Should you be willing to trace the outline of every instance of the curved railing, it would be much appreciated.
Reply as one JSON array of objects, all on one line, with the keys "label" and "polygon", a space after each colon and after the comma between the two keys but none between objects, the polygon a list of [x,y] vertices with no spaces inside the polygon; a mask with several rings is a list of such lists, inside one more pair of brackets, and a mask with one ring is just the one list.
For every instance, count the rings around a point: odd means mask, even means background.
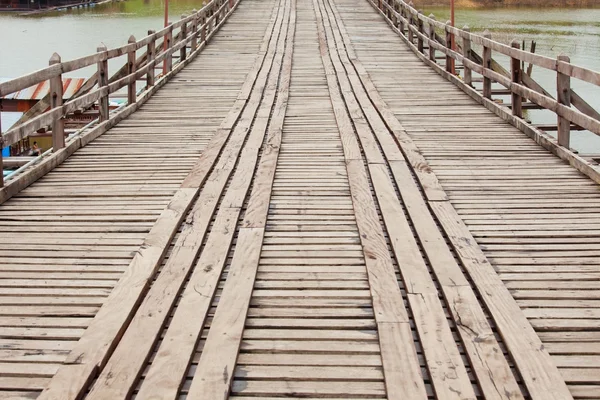
[{"label": "curved railing", "polygon": [[[555,59],[520,49],[520,45],[515,39],[510,46],[492,40],[488,30],[481,35],[471,33],[467,27],[460,29],[454,27],[449,23],[438,22],[433,15],[427,16],[402,0],[368,0],[420,58],[473,97],[475,93],[473,73],[480,74],[481,88],[476,92],[481,103],[533,137],[542,145],[568,161],[600,183],[600,174],[588,162],[577,156],[569,149],[572,130],[586,130],[600,136],[600,113],[572,89],[571,84],[572,77],[593,86],[593,90],[600,90],[600,72],[571,64],[568,56],[560,55]],[[551,71],[556,72],[556,92],[555,97],[533,79],[523,67],[524,63]],[[548,110],[555,114],[557,123],[553,126],[541,126],[537,129],[522,118],[524,107]],[[498,53],[510,59],[510,67],[506,69],[492,58]],[[499,104],[493,101],[493,95],[498,92],[511,98],[510,103]],[[464,70],[461,80],[456,76],[454,68],[458,61]],[[552,139],[549,135],[540,135],[540,131],[557,131],[557,140]],[[502,85],[506,90],[492,90],[493,82]],[[443,53],[444,65],[438,64],[437,52]],[[474,49],[475,45],[481,48],[480,56]]]},{"label": "curved railing", "polygon": [[[20,120],[16,125],[1,135],[0,148],[12,145],[25,138],[42,128],[51,127],[53,147],[50,155],[45,157],[36,167],[37,171],[31,171],[4,185],[4,179],[0,176],[0,203],[48,172],[76,150],[104,132],[134,111],[161,86],[201,51],[212,36],[236,7],[240,0],[212,0],[201,9],[158,31],[149,31],[148,36],[138,41],[131,35],[127,45],[112,49],[100,46],[95,54],[64,62],[56,52],[50,59],[49,67],[5,82],[0,83],[0,98],[49,80],[50,90],[48,98],[42,100],[30,117]],[[92,108],[99,109],[99,117],[96,126],[82,137],[65,143],[64,118],[74,112]],[[63,74],[83,69],[96,65],[97,71],[72,98],[63,103]],[[127,86],[127,105],[118,112],[109,113],[109,95]],[[108,61],[121,57],[126,58],[124,65],[109,78]],[[139,91],[136,87],[136,83],[145,77],[145,87]],[[3,164],[0,153],[0,171]],[[173,58],[178,58],[177,62],[173,64]],[[138,57],[137,52],[144,53]]]}]

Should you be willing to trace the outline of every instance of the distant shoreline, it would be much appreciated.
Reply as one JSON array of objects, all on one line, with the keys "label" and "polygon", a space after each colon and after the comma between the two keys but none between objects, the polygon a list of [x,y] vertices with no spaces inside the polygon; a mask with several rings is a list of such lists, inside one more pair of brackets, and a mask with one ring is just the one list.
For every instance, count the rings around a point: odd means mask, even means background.
[{"label": "distant shoreline", "polygon": [[[598,0],[456,0],[456,6],[463,8],[494,7],[510,6],[531,7],[533,6],[538,7],[598,7],[599,3]],[[450,1],[448,0],[412,0],[415,6],[448,6]]]}]

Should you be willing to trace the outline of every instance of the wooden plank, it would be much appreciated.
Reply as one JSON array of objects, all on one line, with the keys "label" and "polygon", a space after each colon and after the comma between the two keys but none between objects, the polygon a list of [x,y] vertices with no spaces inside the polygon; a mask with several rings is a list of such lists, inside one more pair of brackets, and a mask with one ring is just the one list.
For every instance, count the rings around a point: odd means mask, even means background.
[{"label": "wooden plank", "polygon": [[[113,396],[126,396],[133,389],[133,385],[148,356],[180,289],[193,266],[214,213],[220,196],[234,168],[232,161],[242,152],[239,168],[234,174],[230,187],[223,200],[205,247],[193,271],[170,328],[178,327],[177,322],[186,306],[185,299],[192,299],[194,310],[206,309],[206,303],[212,299],[212,291],[215,287],[214,280],[218,278],[223,267],[234,232],[242,203],[250,183],[249,175],[254,171],[259,145],[263,140],[264,131],[257,129],[251,131],[246,148],[241,148],[253,117],[246,114],[257,112],[261,94],[258,90],[248,100],[257,104],[245,109],[241,116],[242,122],[234,129],[233,138],[228,144],[208,182],[203,188],[187,224],[175,245],[176,256],[172,254],[164,269],[157,279],[118,346],[88,397],[93,399],[102,397],[109,393]],[[152,388],[157,378],[160,382],[160,389],[164,393],[178,389],[180,380],[176,371],[183,375],[187,364],[177,364],[178,358],[173,356],[174,352],[161,349],[153,362],[153,369],[166,362],[169,366],[171,385],[161,376],[155,378],[151,369],[145,383]],[[176,341],[177,351],[184,358],[193,352],[183,347],[182,342]],[[206,293],[200,300],[190,298],[190,291],[196,293],[201,285]],[[267,58],[275,55],[275,46],[271,46]],[[142,335],[148,336],[144,346],[139,345]],[[194,337],[186,335],[188,343],[195,345]],[[268,74],[259,74],[258,79],[266,79]],[[204,318],[198,318],[197,322],[202,326]],[[264,88],[265,84],[256,86],[257,90]],[[165,299],[164,292],[172,294]],[[160,308],[164,308],[164,312],[155,312]],[[277,27],[282,18],[272,26]],[[194,284],[199,279],[204,283]],[[165,359],[164,354],[169,354],[169,359]],[[165,340],[165,347],[170,342]],[[137,353],[132,358],[132,351]],[[172,333],[171,328],[166,337]],[[154,387],[152,393],[159,389]],[[184,317],[189,323],[189,317]]]},{"label": "wooden plank", "polygon": [[[288,102],[296,24],[296,1],[292,0],[290,8],[290,16],[286,44],[279,81],[278,94],[267,134],[267,143],[254,178],[254,183],[242,225],[239,232],[225,287],[220,297],[219,304],[211,323],[211,327],[198,364],[192,385],[188,393],[188,398],[218,397],[224,393],[228,393],[234,376],[234,370],[241,343],[243,330],[259,264],[273,182],[282,139],[282,130]],[[149,389],[151,394],[157,392],[153,389]]]},{"label": "wooden plank", "polygon": [[[81,341],[79,350],[72,354],[72,360],[77,360],[77,363],[71,362],[60,369],[51,386],[42,396],[50,399],[56,393],[57,398],[65,399],[71,396],[76,396],[77,386],[86,386],[88,377],[94,373],[98,365],[102,365],[108,356],[107,351],[112,351],[113,342],[120,336],[123,328],[116,328],[128,322],[127,315],[133,311],[132,307],[127,308],[128,304],[116,299],[114,308],[108,307],[104,319],[96,317],[97,326],[87,334],[87,339]],[[137,269],[130,269],[129,282],[136,285],[136,291],[129,290],[123,291],[121,296],[128,296],[135,305],[136,299],[136,293],[143,293],[143,286],[139,284],[141,277],[136,275]],[[120,320],[113,315],[116,309],[126,317]],[[196,189],[182,189],[182,193],[195,193]],[[181,212],[180,207],[174,207],[167,213]],[[153,247],[160,246],[160,242],[152,243]],[[106,330],[110,326],[114,326],[115,330]],[[167,230],[161,227],[163,236]],[[162,245],[161,251],[165,249],[166,243]],[[90,361],[79,364],[83,360]],[[147,258],[145,262],[152,262]],[[215,158],[219,154],[213,154]],[[175,222],[175,226],[180,225]],[[102,337],[107,338],[102,341]]]},{"label": "wooden plank", "polygon": [[[387,395],[390,399],[403,398],[424,398],[426,394],[408,323],[408,316],[406,310],[396,305],[404,303],[395,277],[395,273],[371,195],[367,190],[369,186],[357,142],[347,116],[343,117],[340,112],[335,112],[345,155],[349,180],[357,223],[365,256],[380,341]],[[316,0],[313,3],[317,18],[317,28],[322,61],[327,73],[327,82],[334,110],[344,110],[344,103],[338,93],[339,89],[326,44],[326,35],[322,16]]]},{"label": "wooden plank", "polygon": [[571,397],[567,387],[541,341],[481,250],[477,245],[471,234],[451,205],[443,202],[431,202],[430,206],[449,238],[454,248],[474,283],[478,288],[482,299],[488,308],[531,394],[547,398],[565,399]]}]

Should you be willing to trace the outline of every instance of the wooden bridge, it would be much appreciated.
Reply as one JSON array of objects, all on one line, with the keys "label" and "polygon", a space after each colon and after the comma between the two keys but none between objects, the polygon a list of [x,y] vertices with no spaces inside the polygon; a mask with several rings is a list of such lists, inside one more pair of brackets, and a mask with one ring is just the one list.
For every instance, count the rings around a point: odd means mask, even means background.
[{"label": "wooden bridge", "polygon": [[[433,20],[399,0],[387,2],[364,0],[214,0],[202,9],[143,39],[67,63],[54,56],[49,68],[0,84],[0,97],[49,79],[52,93],[33,115],[2,135],[7,146],[51,124],[55,147],[7,179],[0,193],[0,399],[198,399],[273,400],[281,398],[336,399],[600,399],[600,197],[598,168],[569,149],[569,134],[574,127],[600,134],[598,114],[568,85],[571,78],[600,86],[600,73],[517,49]],[[63,103],[61,75],[92,65],[99,69],[84,91]],[[523,118],[524,110],[538,107],[556,114],[558,141]],[[524,62],[557,72],[557,94],[549,94],[523,71]],[[65,139],[64,120],[70,113],[95,109],[99,120]],[[121,88],[128,89],[128,105],[110,112],[107,97]],[[108,71],[121,58],[126,62],[111,79]],[[511,97],[499,104],[501,92]],[[502,57],[512,66],[503,70]]]}]

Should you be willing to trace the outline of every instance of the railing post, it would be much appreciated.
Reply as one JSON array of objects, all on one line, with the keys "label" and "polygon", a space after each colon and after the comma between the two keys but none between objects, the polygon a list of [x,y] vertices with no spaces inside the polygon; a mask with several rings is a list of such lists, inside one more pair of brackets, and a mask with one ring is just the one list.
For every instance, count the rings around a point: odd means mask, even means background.
[{"label": "railing post", "polygon": [[[450,30],[452,23],[451,21],[447,21],[445,27],[445,31],[446,49],[452,51],[452,46],[453,36]],[[450,73],[454,73],[455,69],[454,68],[454,59],[449,55],[451,54],[447,53],[445,62],[446,66],[446,71]]]},{"label": "railing post", "polygon": [[[571,77],[558,71],[557,72],[557,98],[559,103],[567,107],[571,107]],[[570,121],[558,115],[557,114],[558,122],[558,131],[557,136],[559,145],[568,149],[570,146]],[[566,55],[562,54],[558,56],[558,62],[570,63],[570,58]]]},{"label": "railing post", "polygon": [[[492,51],[489,46],[484,45],[483,47],[482,60],[482,64],[484,69],[491,69]],[[483,96],[486,98],[491,99],[492,93],[492,80],[484,75],[483,80]],[[483,34],[483,37],[487,39],[491,39],[491,33],[486,29]]]},{"label": "railing post", "polygon": [[[187,23],[184,23],[181,27],[181,40],[184,41],[187,39],[188,33],[187,27]],[[180,63],[184,61],[187,57],[187,52],[186,54],[187,48],[187,44],[180,49]],[[184,19],[188,17],[185,15],[186,14],[182,14],[180,19]]]},{"label": "railing post", "polygon": [[164,61],[165,65],[165,75],[170,72],[171,72],[172,68],[172,53],[171,51],[173,34],[173,27],[171,22],[169,22],[168,25],[169,28],[164,38],[165,42],[166,42],[165,51],[166,52]]},{"label": "railing post", "polygon": [[398,26],[398,19],[397,15],[398,11],[398,6],[396,0],[391,0],[393,13],[393,14],[392,22],[395,28],[396,27]]},{"label": "railing post", "polygon": [[[521,63],[519,59],[515,57],[511,57],[511,74],[512,82],[517,84],[521,83],[522,76],[522,72]],[[522,97],[516,93],[511,89],[511,100],[512,114],[517,117],[522,118]],[[516,39],[512,41],[511,46],[514,49],[519,50],[520,46],[519,42]]]},{"label": "railing post", "polygon": [[198,23],[199,17],[198,13],[196,9],[193,9],[192,14],[194,16],[192,20],[192,25],[191,27],[192,31],[191,48],[190,52],[192,53],[197,49],[198,27]]},{"label": "railing post", "polygon": [[201,19],[200,21],[201,25],[200,42],[202,43],[206,41],[207,31],[207,27],[206,20],[207,22],[206,14],[206,10],[204,10],[200,13],[202,13]]},{"label": "railing post", "polygon": [[2,136],[1,116],[2,108],[2,100],[0,97],[0,188],[4,187],[3,163],[3,158],[2,151],[4,147],[4,144]]},{"label": "railing post", "polygon": [[409,42],[412,44],[414,43],[414,35],[412,29],[411,31],[411,27],[413,20],[413,16],[412,11],[411,9],[413,5],[412,0],[409,4],[409,7],[407,11],[407,21],[408,19],[407,27],[408,31],[407,33]]},{"label": "railing post", "polygon": [[398,24],[398,28],[402,35],[405,35],[405,27],[404,23],[405,13],[404,4],[405,3],[401,2],[399,4],[399,12],[400,16]]},{"label": "railing post", "polygon": [[[155,59],[156,39],[153,39],[148,43],[147,48],[147,65],[149,66],[147,74],[147,87],[152,87],[155,83],[155,64],[151,68],[150,65]],[[148,30],[148,35],[154,35],[156,31],[152,30]]]},{"label": "railing post", "polygon": [[[436,55],[435,53],[436,51],[431,42],[435,42],[435,25],[432,21],[429,25],[429,29],[428,36],[430,40],[429,47],[429,59],[435,63],[436,63]],[[435,17],[434,14],[430,14],[429,17],[431,20],[435,21]]]},{"label": "railing post", "polygon": [[[108,61],[105,55],[103,60],[98,62],[98,87],[100,88],[104,87],[108,85]],[[100,122],[108,120],[109,110],[109,93],[99,99],[99,111],[100,115],[99,118]],[[105,44],[101,44],[97,49],[98,52],[106,52],[107,48]]]},{"label": "railing post", "polygon": [[418,10],[416,23],[417,23],[418,32],[420,33],[417,38],[417,43],[418,51],[423,54],[424,52],[424,42],[422,36],[420,36],[424,34],[424,26],[423,21],[421,18],[422,14],[422,10]]},{"label": "railing post", "polygon": [[[463,57],[468,60],[471,60],[470,56],[471,48],[471,43],[470,36],[466,35],[468,36],[463,38]],[[464,81],[466,85],[472,86],[472,72],[470,68],[465,65],[463,60],[464,74]],[[467,32],[467,34],[470,34],[470,29],[466,24],[463,28],[463,31]]]},{"label": "railing post", "polygon": [[215,16],[214,21],[213,30],[216,29],[217,26],[219,22],[218,3],[217,5],[218,1],[215,1],[212,6],[213,11],[212,12],[213,15]]},{"label": "railing post", "polygon": [[[136,102],[136,83],[137,79],[134,75],[133,80],[130,75],[130,81],[128,84],[128,104],[132,104]],[[128,52],[128,58],[127,71],[128,75],[134,74],[137,70],[136,65],[136,51],[135,49]],[[129,44],[135,44],[136,42],[135,36],[131,35],[128,41]]]},{"label": "railing post", "polygon": [[[62,74],[50,78],[50,108],[54,109],[62,106],[63,102],[63,89]],[[64,130],[64,120],[62,116],[52,121],[52,135],[53,151],[55,152],[65,147]],[[61,57],[55,52],[51,57],[49,61],[49,66],[61,63]]]}]

